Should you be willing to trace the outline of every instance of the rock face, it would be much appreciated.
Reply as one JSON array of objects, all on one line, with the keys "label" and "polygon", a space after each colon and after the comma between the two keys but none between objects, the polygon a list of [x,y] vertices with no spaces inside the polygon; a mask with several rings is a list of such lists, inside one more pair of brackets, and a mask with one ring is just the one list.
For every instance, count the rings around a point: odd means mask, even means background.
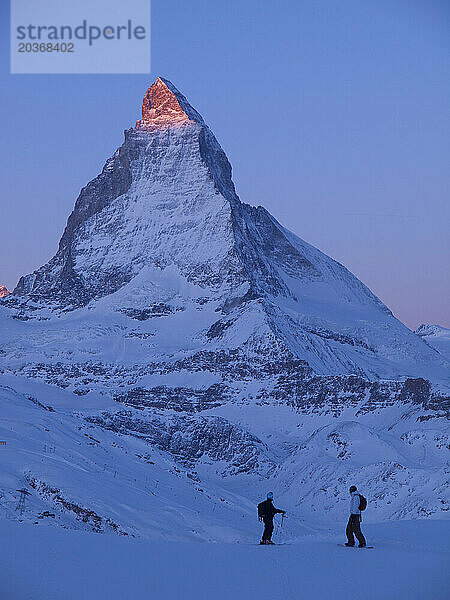
[{"label": "rock face", "polygon": [[[357,481],[372,489],[371,505],[379,518],[427,516],[449,510],[445,499],[448,399],[445,393],[446,357],[400,323],[383,303],[347,269],[283,228],[264,208],[242,204],[235,191],[229,161],[205,122],[171,83],[159,78],[144,95],[141,119],[125,133],[125,141],[94,180],[81,190],[54,257],[44,266],[21,279],[13,293],[0,303],[0,402],[11,419],[11,428],[30,443],[13,465],[0,468],[0,488],[13,491],[28,484],[37,496],[35,506],[40,514],[59,514],[59,524],[152,535],[181,528],[189,539],[193,530],[181,517],[166,525],[167,508],[154,490],[161,485],[171,515],[184,513],[207,520],[215,510],[241,530],[243,513],[254,512],[254,496],[274,487],[290,506],[313,516],[317,506],[333,520],[339,515],[338,499],[346,502],[348,485]],[[51,463],[43,459],[51,439],[56,449]],[[217,522],[208,533],[198,533],[199,537],[217,539]]]},{"label": "rock face", "polygon": [[0,285],[0,298],[2,298],[7,296],[11,293],[8,290],[5,286]]}]

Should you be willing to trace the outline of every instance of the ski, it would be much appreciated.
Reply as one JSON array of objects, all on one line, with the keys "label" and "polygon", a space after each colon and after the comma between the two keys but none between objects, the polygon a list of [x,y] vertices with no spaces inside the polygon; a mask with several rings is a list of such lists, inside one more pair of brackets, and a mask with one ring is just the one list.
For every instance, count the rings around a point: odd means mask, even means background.
[{"label": "ski", "polygon": [[365,546],[361,548],[357,545],[353,546],[346,546],[346,545],[342,543],[338,543],[337,545],[341,547],[350,548],[354,548],[362,550],[363,549],[372,549],[375,547],[373,546]]},{"label": "ski", "polygon": [[278,543],[268,544],[263,544],[259,543],[256,545],[263,546],[279,546],[292,545],[292,543],[286,542],[282,542]]}]

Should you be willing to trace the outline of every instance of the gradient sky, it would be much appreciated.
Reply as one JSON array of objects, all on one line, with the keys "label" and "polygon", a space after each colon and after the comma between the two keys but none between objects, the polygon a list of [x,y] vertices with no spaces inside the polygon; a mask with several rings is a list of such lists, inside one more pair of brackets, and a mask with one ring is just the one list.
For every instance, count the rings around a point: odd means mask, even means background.
[{"label": "gradient sky", "polygon": [[158,74],[171,80],[186,96],[210,126],[229,157],[238,194],[245,203],[265,206],[280,222],[346,266],[376,293],[404,323],[413,328],[423,322],[450,326],[449,240],[450,76],[450,4],[445,0],[242,1],[152,0],[152,73],[148,75],[9,75],[9,14],[6,0],[1,2],[0,80],[2,108],[0,247],[0,283],[12,289],[21,275],[33,271],[52,256],[81,187],[99,173],[105,161],[123,141],[123,131],[138,119],[143,94]]}]

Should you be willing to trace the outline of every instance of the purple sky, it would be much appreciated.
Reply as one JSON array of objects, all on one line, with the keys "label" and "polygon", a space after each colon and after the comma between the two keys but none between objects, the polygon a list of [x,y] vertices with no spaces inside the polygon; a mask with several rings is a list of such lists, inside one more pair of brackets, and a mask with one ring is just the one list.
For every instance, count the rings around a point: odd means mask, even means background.
[{"label": "purple sky", "polygon": [[123,141],[123,131],[139,118],[142,95],[158,74],[172,80],[208,122],[231,161],[238,194],[244,202],[265,207],[296,234],[344,264],[376,293],[404,323],[413,328],[423,322],[450,326],[449,241],[449,176],[450,138],[448,108],[450,102],[449,33],[450,3],[437,0],[323,1],[229,1],[223,3],[192,0],[152,1],[152,74],[123,76],[9,75],[9,19],[7,2],[1,2],[1,37],[2,139],[0,169],[2,185],[1,213],[0,282],[12,289],[20,276],[40,266],[52,256],[80,189],[100,171],[105,161]]}]

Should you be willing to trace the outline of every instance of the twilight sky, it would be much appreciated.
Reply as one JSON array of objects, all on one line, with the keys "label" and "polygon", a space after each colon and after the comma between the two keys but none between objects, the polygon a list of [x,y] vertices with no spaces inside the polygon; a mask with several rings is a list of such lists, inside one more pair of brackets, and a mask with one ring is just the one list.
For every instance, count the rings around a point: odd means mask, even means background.
[{"label": "twilight sky", "polygon": [[308,0],[229,0],[222,2],[207,0],[152,0],[152,73],[148,75],[9,75],[9,3],[1,2],[0,81],[2,105],[0,175],[0,282],[12,290],[20,276],[30,272],[51,258],[80,189],[99,173],[105,161],[123,141],[123,131],[139,119],[142,96],[158,74],[171,80],[203,116],[229,157],[238,194],[243,202],[265,206],[280,222],[301,237],[345,265],[377,294],[405,324],[413,328],[423,322],[450,326],[449,238],[450,78],[450,4],[445,0]]}]

